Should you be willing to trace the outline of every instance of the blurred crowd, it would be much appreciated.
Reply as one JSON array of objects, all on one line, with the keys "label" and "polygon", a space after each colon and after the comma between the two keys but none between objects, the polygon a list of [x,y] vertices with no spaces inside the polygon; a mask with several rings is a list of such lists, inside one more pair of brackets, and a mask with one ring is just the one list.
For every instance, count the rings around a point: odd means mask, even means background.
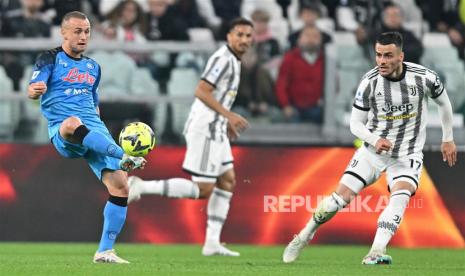
[{"label": "blurred crowd", "polygon": [[[465,37],[465,0],[250,0],[58,0],[0,0],[0,36],[12,38],[41,37],[52,37],[54,27],[58,26],[64,14],[74,10],[84,11],[90,18],[93,28],[93,36],[108,40],[142,43],[149,41],[184,41],[195,40],[196,33],[190,30],[201,28],[208,31],[215,41],[224,41],[228,22],[235,17],[243,16],[252,20],[255,27],[255,42],[253,48],[243,57],[241,84],[235,107],[238,112],[257,119],[264,118],[273,122],[308,122],[319,124],[323,122],[325,66],[325,45],[333,41],[333,33],[337,31],[353,32],[358,44],[363,47],[366,59],[373,60],[373,43],[379,33],[390,31],[400,31],[404,38],[406,61],[419,63],[423,53],[422,36],[425,32],[440,32],[446,34],[457,51],[460,58],[464,59]],[[36,53],[1,52],[0,63],[5,67],[8,75],[13,81],[15,90],[19,90],[19,84],[26,66],[32,64]],[[153,78],[162,85],[169,79],[170,69],[175,66],[176,55],[170,55],[165,65],[161,66],[151,57],[134,53],[127,53],[138,67],[148,68]]]}]

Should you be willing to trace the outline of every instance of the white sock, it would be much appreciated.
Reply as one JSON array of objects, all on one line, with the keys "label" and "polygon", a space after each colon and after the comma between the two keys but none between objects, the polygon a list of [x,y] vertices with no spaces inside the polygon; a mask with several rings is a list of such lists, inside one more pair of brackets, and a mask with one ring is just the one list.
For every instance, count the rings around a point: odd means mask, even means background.
[{"label": "white sock", "polygon": [[392,193],[388,206],[384,209],[380,216],[378,220],[378,226],[375,238],[370,252],[385,253],[387,245],[397,230],[403,217],[406,208],[410,199],[411,193],[407,190],[399,190]]},{"label": "white sock", "polygon": [[310,241],[313,237],[320,225],[328,221],[340,210],[344,208],[348,204],[335,192],[321,201],[318,206],[315,213],[314,213],[309,221],[306,226],[302,229],[298,235],[301,239],[306,241]]},{"label": "white sock", "polygon": [[224,223],[227,217],[230,205],[230,201],[233,193],[215,187],[209,199],[207,209],[207,213],[208,217],[207,222],[206,238],[205,243],[212,244],[220,244],[220,234]]},{"label": "white sock", "polygon": [[197,199],[199,196],[199,188],[197,184],[187,179],[181,178],[173,178],[171,179],[163,180],[141,181],[138,186],[139,190],[141,194],[154,194],[168,197],[173,198],[188,198]]}]

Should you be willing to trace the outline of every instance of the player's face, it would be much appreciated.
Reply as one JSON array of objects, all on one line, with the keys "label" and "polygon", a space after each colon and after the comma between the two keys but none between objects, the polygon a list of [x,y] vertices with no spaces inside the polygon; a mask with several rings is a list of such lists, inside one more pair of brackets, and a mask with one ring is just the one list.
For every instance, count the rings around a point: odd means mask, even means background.
[{"label": "player's face", "polygon": [[227,40],[229,45],[237,54],[242,55],[244,54],[251,45],[252,44],[253,36],[252,38],[253,29],[251,26],[247,25],[238,25],[234,27],[234,29],[229,32],[227,36]]},{"label": "player's face", "polygon": [[70,18],[62,27],[62,33],[64,40],[64,44],[66,44],[71,51],[76,54],[80,54],[86,50],[90,36],[90,23],[86,18],[85,20],[77,18]]},{"label": "player's face", "polygon": [[391,77],[398,74],[401,70],[401,66],[404,57],[403,53],[400,48],[396,47],[395,44],[382,45],[377,42],[375,47],[376,55],[376,61],[380,75],[384,77]]}]

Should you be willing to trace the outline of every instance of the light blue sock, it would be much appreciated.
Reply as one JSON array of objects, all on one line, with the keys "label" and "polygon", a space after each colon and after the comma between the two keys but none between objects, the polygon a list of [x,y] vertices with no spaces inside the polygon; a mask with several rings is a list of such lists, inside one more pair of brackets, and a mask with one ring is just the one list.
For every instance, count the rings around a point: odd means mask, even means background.
[{"label": "light blue sock", "polygon": [[101,238],[99,245],[98,252],[100,252],[112,249],[117,237],[121,230],[125,222],[127,211],[127,206],[120,206],[108,201],[105,206],[104,211],[104,221],[103,230]]},{"label": "light blue sock", "polygon": [[82,141],[82,144],[92,150],[101,154],[117,158],[122,159],[124,152],[122,148],[116,144],[116,143],[100,132],[92,130],[87,133],[87,134]]}]

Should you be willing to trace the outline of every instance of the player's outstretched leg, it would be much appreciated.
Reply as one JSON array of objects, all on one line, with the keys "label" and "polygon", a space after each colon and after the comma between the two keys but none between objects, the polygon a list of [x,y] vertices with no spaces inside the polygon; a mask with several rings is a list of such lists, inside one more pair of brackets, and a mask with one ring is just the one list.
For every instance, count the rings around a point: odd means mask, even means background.
[{"label": "player's outstretched leg", "polygon": [[329,196],[323,199],[319,204],[315,212],[305,227],[301,230],[299,234],[295,235],[293,240],[288,244],[284,251],[283,256],[283,262],[288,263],[294,262],[299,256],[304,247],[306,246],[313,237],[315,235],[316,231],[320,225],[330,220],[337,212],[345,207],[348,204],[336,191]]},{"label": "player's outstretched leg", "polygon": [[172,198],[184,198],[197,199],[200,197],[200,193],[199,186],[191,180],[180,178],[175,178],[164,180],[155,180],[147,181],[143,180],[136,176],[131,176],[128,178],[129,192],[128,203],[139,200],[141,197],[141,195],[148,194],[158,195],[167,197]]},{"label": "player's outstretched leg", "polygon": [[378,220],[378,227],[374,241],[369,253],[363,258],[362,263],[367,265],[386,264],[392,264],[392,257],[386,254],[386,248],[390,240],[397,230],[399,226],[411,196],[411,192],[407,189],[399,189],[391,193],[391,197],[388,205],[381,214]]},{"label": "player's outstretched leg", "polygon": [[207,211],[207,226],[205,242],[202,251],[202,255],[207,256],[219,255],[224,256],[231,256],[235,257],[240,256],[241,253],[230,250],[222,245],[220,241],[220,235],[228,214],[230,206],[230,202],[236,184],[234,170],[230,169],[218,178],[217,187],[214,188],[208,202]]},{"label": "player's outstretched leg", "polygon": [[110,156],[121,160],[120,163],[120,168],[125,171],[130,171],[137,168],[143,167],[145,164],[145,159],[141,157],[133,157],[124,153],[123,149],[119,146],[108,136],[96,130],[89,130],[81,121],[78,117],[71,116],[63,121],[60,127],[60,135],[66,140],[72,143],[82,144],[91,150],[105,156]]},{"label": "player's outstretched leg", "polygon": [[93,261],[95,263],[118,263],[127,264],[129,262],[117,256],[113,247],[117,237],[125,223],[127,211],[127,196],[128,192],[127,183],[127,176],[125,172],[119,171],[105,171],[103,174],[102,180],[107,187],[110,194],[109,198],[105,206],[103,214],[104,216],[104,221],[102,234],[98,249],[94,256]]}]

